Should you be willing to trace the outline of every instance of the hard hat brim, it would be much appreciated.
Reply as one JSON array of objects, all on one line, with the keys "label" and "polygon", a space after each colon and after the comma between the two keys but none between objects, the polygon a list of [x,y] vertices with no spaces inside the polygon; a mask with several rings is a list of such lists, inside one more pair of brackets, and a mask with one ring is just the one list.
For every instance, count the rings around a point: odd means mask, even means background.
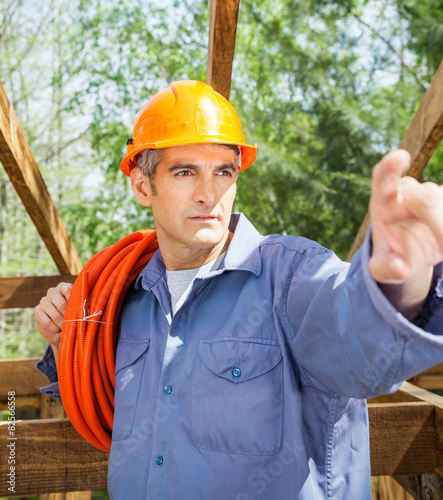
[{"label": "hard hat brim", "polygon": [[[208,138],[208,140],[201,140],[196,141],[184,142],[186,143],[179,145],[182,146],[200,144],[225,144],[236,145],[241,148],[241,163],[239,167],[239,172],[245,170],[254,163],[256,159],[257,149],[257,144],[251,145],[244,143],[238,143],[219,141],[213,139],[215,138]],[[170,144],[166,141],[161,143],[151,144],[144,144],[143,147],[135,148],[128,154],[123,159],[120,165],[120,169],[125,175],[129,176],[131,175],[131,171],[136,165],[135,156],[144,150],[151,149],[164,149],[172,147],[178,147],[177,143]]]}]

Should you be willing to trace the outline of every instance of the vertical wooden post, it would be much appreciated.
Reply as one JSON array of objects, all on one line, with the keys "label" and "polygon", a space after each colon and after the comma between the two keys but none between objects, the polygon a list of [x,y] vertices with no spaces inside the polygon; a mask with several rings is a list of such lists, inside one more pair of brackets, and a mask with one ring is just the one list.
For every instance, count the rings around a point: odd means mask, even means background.
[{"label": "vertical wooden post", "polygon": [[239,6],[240,0],[210,0],[210,7],[209,33],[208,46],[207,81],[213,88],[227,99],[229,99],[231,80],[232,67],[234,55],[236,34]]}]

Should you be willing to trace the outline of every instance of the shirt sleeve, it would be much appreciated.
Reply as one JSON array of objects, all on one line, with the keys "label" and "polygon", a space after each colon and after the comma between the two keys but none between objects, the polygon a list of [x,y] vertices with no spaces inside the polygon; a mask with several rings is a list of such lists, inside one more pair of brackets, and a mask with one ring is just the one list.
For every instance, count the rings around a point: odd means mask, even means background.
[{"label": "shirt sleeve", "polygon": [[57,370],[53,353],[49,343],[46,348],[42,358],[38,361],[35,366],[41,373],[47,377],[50,384],[39,388],[42,393],[57,399],[61,403],[61,399],[58,378]]},{"label": "shirt sleeve", "polygon": [[368,234],[363,245],[350,265],[339,260],[333,253],[321,248],[307,249],[296,267],[288,288],[287,309],[293,342],[293,351],[300,369],[311,383],[322,390],[351,397],[364,398],[395,391],[403,381],[438,363],[443,361],[443,302],[442,263],[435,267],[432,287],[422,311],[415,322],[411,323],[392,306],[371,276],[368,266],[371,251],[370,234]]}]

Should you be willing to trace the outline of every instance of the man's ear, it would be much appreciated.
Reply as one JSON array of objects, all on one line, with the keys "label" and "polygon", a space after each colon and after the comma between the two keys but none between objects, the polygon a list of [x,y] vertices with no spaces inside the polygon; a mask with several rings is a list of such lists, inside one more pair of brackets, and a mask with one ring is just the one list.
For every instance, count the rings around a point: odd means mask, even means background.
[{"label": "man's ear", "polygon": [[131,187],[135,196],[136,200],[142,205],[146,207],[150,207],[152,203],[152,192],[149,180],[146,175],[144,175],[139,167],[134,167],[131,171]]}]

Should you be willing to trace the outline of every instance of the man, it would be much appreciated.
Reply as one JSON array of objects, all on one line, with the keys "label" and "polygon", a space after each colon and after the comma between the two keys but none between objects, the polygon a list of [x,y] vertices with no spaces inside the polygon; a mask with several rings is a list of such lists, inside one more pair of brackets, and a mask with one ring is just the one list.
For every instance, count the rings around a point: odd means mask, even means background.
[{"label": "man", "polygon": [[[443,227],[443,187],[400,177],[410,162],[406,151],[391,152],[374,168],[371,204],[372,231],[350,266],[316,243],[299,237],[260,236],[244,215],[231,214],[239,172],[255,160],[255,147],[246,144],[237,117],[229,103],[202,82],[176,82],[152,98],[139,115],[121,170],[129,176],[136,201],[152,209],[160,248],[128,292],[120,317],[116,363],[115,411],[108,484],[111,498],[220,499],[371,499],[367,410],[364,398],[395,390],[400,382],[443,359],[443,304],[442,293]],[[52,384],[43,390],[57,396],[56,355],[70,285],[62,284],[48,293],[35,310],[38,329],[51,345],[38,365]]]}]

